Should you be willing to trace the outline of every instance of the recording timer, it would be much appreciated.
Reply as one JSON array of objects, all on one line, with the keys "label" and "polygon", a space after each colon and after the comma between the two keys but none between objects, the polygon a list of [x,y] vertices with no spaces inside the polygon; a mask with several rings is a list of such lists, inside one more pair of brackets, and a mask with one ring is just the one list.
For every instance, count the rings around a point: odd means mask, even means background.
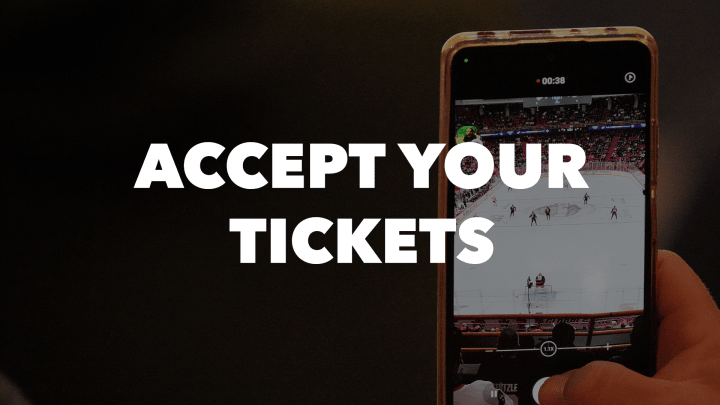
[{"label": "recording timer", "polygon": [[542,79],[538,79],[537,78],[536,83],[540,83],[544,85],[550,85],[565,84],[566,79],[564,78],[566,77],[543,77]]}]

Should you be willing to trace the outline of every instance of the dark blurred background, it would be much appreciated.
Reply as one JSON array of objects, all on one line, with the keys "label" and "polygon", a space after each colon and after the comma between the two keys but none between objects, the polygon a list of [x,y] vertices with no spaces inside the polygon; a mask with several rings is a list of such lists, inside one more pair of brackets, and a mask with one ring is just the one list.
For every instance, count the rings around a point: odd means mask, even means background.
[{"label": "dark blurred background", "polygon": [[[437,189],[413,189],[411,169],[394,143],[437,143],[440,49],[448,37],[461,31],[627,25],[641,26],[655,35],[660,51],[659,245],[682,254],[718,298],[718,213],[712,208],[720,197],[717,180],[720,40],[716,2],[444,1],[356,1],[178,2],[151,0],[139,3],[35,0],[1,4],[2,106],[5,260],[0,287],[0,368],[36,403],[241,403],[426,404],[435,400],[435,266],[428,263],[428,238],[417,237],[419,265],[306,265],[289,252],[287,265],[269,265],[268,235],[258,237],[258,265],[239,265],[239,235],[227,231],[229,217],[287,217],[289,227],[308,217],[434,217]],[[357,158],[340,174],[329,177],[325,190],[243,190],[229,183],[217,190],[198,190],[185,180],[186,190],[132,189],[150,143],[168,143],[180,168],[187,149],[204,140],[220,143],[229,149],[242,142],[388,143],[388,157],[377,161],[377,189],[359,190]],[[311,243],[334,250],[334,230],[323,237],[316,233]],[[382,258],[381,227],[368,240]],[[205,169],[226,172],[222,160],[202,163]],[[269,177],[269,153],[257,167]]]}]

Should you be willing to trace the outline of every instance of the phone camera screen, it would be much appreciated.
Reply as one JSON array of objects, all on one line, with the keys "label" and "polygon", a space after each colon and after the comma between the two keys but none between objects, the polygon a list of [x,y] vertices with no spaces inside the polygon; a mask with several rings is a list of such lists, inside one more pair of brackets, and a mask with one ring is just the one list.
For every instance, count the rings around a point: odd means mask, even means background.
[{"label": "phone camera screen", "polygon": [[[489,183],[476,189],[465,189],[448,184],[449,215],[454,216],[458,228],[474,216],[489,219],[495,225],[484,235],[493,242],[494,253],[482,264],[468,264],[456,258],[465,249],[473,250],[455,232],[448,283],[447,311],[452,312],[447,331],[448,380],[454,403],[471,403],[482,393],[484,403],[537,404],[537,391],[545,378],[584,366],[594,360],[615,361],[644,374],[654,359],[649,346],[649,323],[645,314],[647,295],[648,197],[646,191],[646,174],[649,163],[650,98],[646,88],[635,87],[630,91],[621,91],[636,81],[640,68],[619,68],[612,72],[616,85],[606,86],[606,90],[566,95],[562,85],[580,76],[577,70],[564,75],[526,74],[528,85],[505,97],[483,97],[482,90],[476,93],[455,91],[452,104],[450,147],[469,142],[481,144],[494,157],[495,171]],[[579,172],[588,188],[572,186],[566,177],[561,188],[549,187],[549,151],[554,143],[579,145],[585,153],[585,162]],[[515,173],[523,176],[537,161],[529,154],[539,154],[540,178],[534,186],[517,190],[504,183],[499,171],[500,144],[513,144]],[[471,176],[478,168],[478,160],[468,155],[461,163],[462,171]]]}]

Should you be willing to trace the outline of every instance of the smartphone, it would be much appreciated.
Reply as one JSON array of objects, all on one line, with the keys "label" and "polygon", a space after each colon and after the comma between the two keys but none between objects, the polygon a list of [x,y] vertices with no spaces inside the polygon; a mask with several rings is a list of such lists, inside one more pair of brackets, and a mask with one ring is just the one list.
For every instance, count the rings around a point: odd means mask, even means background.
[{"label": "smartphone", "polygon": [[[486,262],[470,265],[458,259],[459,252],[474,247],[464,244],[458,233],[448,234],[445,263],[438,267],[438,404],[538,404],[537,391],[545,378],[581,367],[594,360],[614,361],[645,375],[654,375],[656,344],[654,270],[656,255],[656,194],[658,131],[657,109],[658,55],[656,43],[647,31],[633,27],[591,28],[461,33],[449,39],[442,50],[440,141],[449,147],[440,157],[439,194],[439,218],[455,218],[458,230],[465,221],[479,216],[494,223],[484,234],[493,244],[493,253]],[[496,168],[487,184],[474,189],[462,189],[448,180],[444,169],[446,153],[466,142],[478,143],[490,152]],[[566,175],[562,187],[549,181],[553,144],[572,144],[581,147],[586,160],[577,171],[586,184],[570,183]],[[502,144],[514,145],[514,173],[520,176],[540,168],[540,179],[532,186],[519,190],[504,183],[499,169],[499,149]],[[469,154],[459,163],[464,174],[470,176],[478,169],[478,160]]]}]

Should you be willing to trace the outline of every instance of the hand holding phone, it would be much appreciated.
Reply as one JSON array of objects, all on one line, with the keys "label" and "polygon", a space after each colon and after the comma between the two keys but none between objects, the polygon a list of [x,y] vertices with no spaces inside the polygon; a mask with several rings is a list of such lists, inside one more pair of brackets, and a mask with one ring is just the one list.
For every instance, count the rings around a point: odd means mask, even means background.
[{"label": "hand holding phone", "polygon": [[700,402],[710,403],[720,397],[720,325],[720,311],[700,279],[680,257],[670,251],[660,251],[658,257],[657,293],[664,298],[658,302],[658,314],[661,319],[658,346],[658,370],[653,379],[636,373],[616,363],[606,362],[593,362],[582,368],[548,379],[542,386],[539,395],[541,405],[561,404],[566,405],[616,404],[620,403],[637,404],[675,404],[687,402],[689,397]]}]

